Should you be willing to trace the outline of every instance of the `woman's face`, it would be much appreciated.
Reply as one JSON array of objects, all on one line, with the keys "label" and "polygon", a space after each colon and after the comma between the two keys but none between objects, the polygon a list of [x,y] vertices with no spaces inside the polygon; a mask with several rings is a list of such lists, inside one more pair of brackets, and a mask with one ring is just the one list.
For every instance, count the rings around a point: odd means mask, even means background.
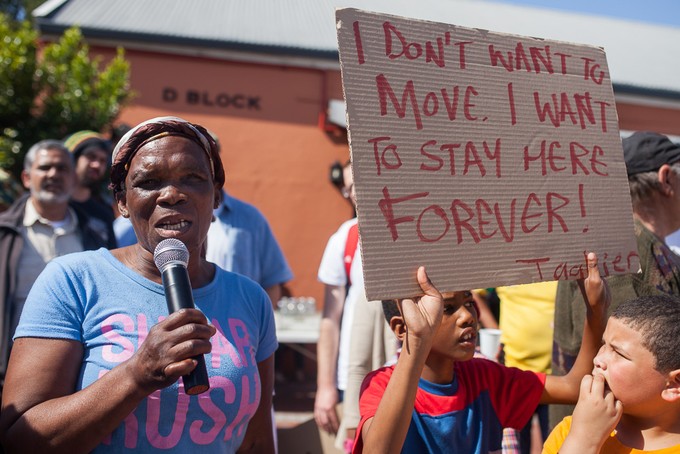
[{"label": "woman's face", "polygon": [[184,242],[191,254],[199,254],[206,237],[212,218],[212,213],[219,198],[219,188],[215,187],[207,154],[197,143],[183,137],[168,136],[150,142],[139,149],[131,160],[125,182],[126,190],[118,203],[122,214],[127,212],[141,246],[149,252],[153,252],[157,244],[164,238],[176,238]]}]

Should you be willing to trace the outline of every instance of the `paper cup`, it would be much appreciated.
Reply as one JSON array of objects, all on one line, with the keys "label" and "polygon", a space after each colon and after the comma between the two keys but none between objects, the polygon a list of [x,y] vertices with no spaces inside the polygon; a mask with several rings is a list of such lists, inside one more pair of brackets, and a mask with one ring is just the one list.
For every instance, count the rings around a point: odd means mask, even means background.
[{"label": "paper cup", "polygon": [[483,328],[479,330],[479,337],[480,351],[482,355],[491,360],[496,361],[500,345],[501,331],[500,329]]}]

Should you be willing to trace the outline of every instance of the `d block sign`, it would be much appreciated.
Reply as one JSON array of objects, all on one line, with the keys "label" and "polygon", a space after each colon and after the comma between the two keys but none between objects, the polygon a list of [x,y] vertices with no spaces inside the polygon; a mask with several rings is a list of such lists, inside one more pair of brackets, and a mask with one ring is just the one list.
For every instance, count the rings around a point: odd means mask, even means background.
[{"label": "d block sign", "polygon": [[423,264],[439,290],[449,291],[552,280],[576,279],[586,274],[586,252],[597,252],[602,275],[636,272],[639,268],[628,185],[611,82],[604,52],[602,48],[505,34],[342,8],[336,12],[338,39],[356,192],[366,292],[369,299],[407,297],[421,293],[415,278],[417,267]]}]

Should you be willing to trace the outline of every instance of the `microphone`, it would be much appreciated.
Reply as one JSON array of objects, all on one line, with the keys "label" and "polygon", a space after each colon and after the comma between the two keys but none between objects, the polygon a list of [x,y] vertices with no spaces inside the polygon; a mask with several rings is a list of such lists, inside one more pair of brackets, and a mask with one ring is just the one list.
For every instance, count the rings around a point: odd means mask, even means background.
[{"label": "microphone", "polygon": [[[187,267],[189,259],[189,251],[183,242],[173,238],[162,240],[154,250],[154,261],[161,274],[169,314],[184,308],[195,308]],[[189,395],[195,395],[205,392],[210,388],[204,355],[198,355],[192,358],[197,361],[197,365],[193,371],[183,377],[185,393]]]}]

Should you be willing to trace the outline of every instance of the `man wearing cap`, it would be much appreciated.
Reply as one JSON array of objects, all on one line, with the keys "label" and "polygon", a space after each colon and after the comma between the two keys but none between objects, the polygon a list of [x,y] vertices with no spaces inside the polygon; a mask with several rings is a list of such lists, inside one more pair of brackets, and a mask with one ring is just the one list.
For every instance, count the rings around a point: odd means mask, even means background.
[{"label": "man wearing cap", "polygon": [[[680,296],[680,258],[664,243],[664,238],[680,228],[680,147],[661,134],[650,132],[637,132],[622,140],[633,209],[634,224],[641,269],[639,273],[607,277],[612,296],[610,312],[621,302],[641,296],[661,293]],[[559,281],[555,304],[554,336],[552,370],[555,375],[564,375],[572,366],[579,349],[585,313],[581,295],[574,281]],[[573,411],[573,407],[553,405],[550,410],[550,422],[553,427]]]},{"label": "man wearing cap", "polygon": [[101,236],[105,238],[107,248],[112,249],[117,247],[115,235],[113,229],[114,215],[111,201],[107,201],[101,194],[101,186],[106,174],[110,159],[110,143],[100,134],[93,131],[85,130],[74,133],[63,142],[74,157],[77,183],[72,195],[73,204],[89,215]]},{"label": "man wearing cap", "polygon": [[0,217],[0,395],[2,388],[13,334],[18,322],[25,300],[34,281],[51,259],[68,253],[98,249],[106,244],[92,227],[91,220],[79,209],[69,205],[69,199],[75,186],[75,178],[73,157],[60,141],[46,140],[37,143],[28,151],[24,159],[24,168],[21,176],[23,185],[30,192],[15,201]]}]

